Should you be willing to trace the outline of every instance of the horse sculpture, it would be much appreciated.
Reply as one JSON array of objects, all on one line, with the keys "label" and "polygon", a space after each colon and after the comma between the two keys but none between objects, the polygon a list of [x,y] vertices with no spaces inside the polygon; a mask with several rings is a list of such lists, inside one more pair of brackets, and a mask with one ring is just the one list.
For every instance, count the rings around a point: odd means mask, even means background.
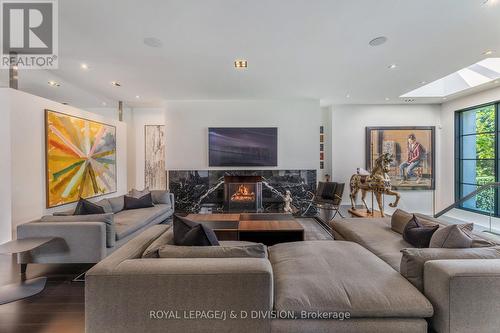
[{"label": "horse sculpture", "polygon": [[366,196],[366,192],[370,191],[374,194],[380,211],[381,217],[385,217],[382,196],[384,194],[390,195],[396,197],[394,202],[389,204],[390,207],[397,207],[401,196],[398,192],[392,190],[389,176],[388,175],[390,164],[393,160],[389,153],[384,153],[375,160],[375,166],[369,175],[354,174],[350,180],[350,197],[352,206],[352,210],[356,210],[355,203],[358,191],[361,190],[362,194],[361,198],[363,203],[366,208],[367,213],[371,213],[365,200]]}]

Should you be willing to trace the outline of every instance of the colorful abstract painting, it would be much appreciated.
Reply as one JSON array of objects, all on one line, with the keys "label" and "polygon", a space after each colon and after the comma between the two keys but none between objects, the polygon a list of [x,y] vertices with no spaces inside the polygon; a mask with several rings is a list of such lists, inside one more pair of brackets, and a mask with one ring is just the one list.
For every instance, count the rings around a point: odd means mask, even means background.
[{"label": "colorful abstract painting", "polygon": [[45,110],[46,142],[47,208],[74,202],[80,198],[88,198],[114,192],[116,191],[116,127],[48,110]]}]

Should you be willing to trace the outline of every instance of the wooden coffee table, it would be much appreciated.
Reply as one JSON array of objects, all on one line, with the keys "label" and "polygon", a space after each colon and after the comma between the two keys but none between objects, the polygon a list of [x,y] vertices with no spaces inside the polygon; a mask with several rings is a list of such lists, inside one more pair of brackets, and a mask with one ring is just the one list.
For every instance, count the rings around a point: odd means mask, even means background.
[{"label": "wooden coffee table", "polygon": [[278,243],[300,241],[304,241],[304,228],[292,217],[284,219],[278,219],[240,220],[240,214],[189,214],[186,218],[201,223],[211,228],[216,234],[219,240],[234,240],[249,241],[261,243],[268,245],[273,245]]},{"label": "wooden coffee table", "polygon": [[245,220],[239,222],[238,232],[239,230],[239,240],[244,241],[249,241],[263,243],[270,246],[279,243],[299,241],[304,241],[304,227],[294,220]]}]

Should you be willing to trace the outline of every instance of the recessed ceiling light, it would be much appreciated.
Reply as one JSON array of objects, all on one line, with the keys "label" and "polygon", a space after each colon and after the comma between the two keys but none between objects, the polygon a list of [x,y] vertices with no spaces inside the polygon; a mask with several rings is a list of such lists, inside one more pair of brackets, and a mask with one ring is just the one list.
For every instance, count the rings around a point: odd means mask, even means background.
[{"label": "recessed ceiling light", "polygon": [[346,94],[346,98],[350,98],[350,94]]},{"label": "recessed ceiling light", "polygon": [[483,55],[490,55],[494,53],[492,50],[487,50],[483,52]]},{"label": "recessed ceiling light", "polygon": [[237,69],[243,68],[247,68],[248,66],[247,60],[242,59],[238,59],[234,61],[234,64],[235,68],[239,68]]},{"label": "recessed ceiling light", "polygon": [[379,36],[369,41],[369,45],[374,46],[378,46],[383,44],[387,41],[387,37],[383,36]]},{"label": "recessed ceiling light", "polygon": [[159,48],[163,46],[163,44],[161,40],[155,37],[147,37],[143,39],[143,43],[148,46],[151,47],[155,48]]},{"label": "recessed ceiling light", "polygon": [[141,97],[138,95],[136,95],[135,98],[138,99]]},{"label": "recessed ceiling light", "polygon": [[84,70],[88,70],[89,67],[88,66],[86,63],[82,63],[81,65],[80,63],[80,68]]},{"label": "recessed ceiling light", "polygon": [[106,102],[102,102],[102,106],[106,106],[108,104]]},{"label": "recessed ceiling light", "polygon": [[385,101],[389,101],[391,99],[387,97],[386,96]]},{"label": "recessed ceiling light", "polygon": [[392,64],[387,67],[390,69],[396,69],[397,67],[397,65],[396,64]]},{"label": "recessed ceiling light", "polygon": [[111,84],[114,86],[119,87],[122,85],[120,83],[116,81],[112,81]]},{"label": "recessed ceiling light", "polygon": [[426,81],[422,81],[421,84],[426,84],[427,82]]},{"label": "recessed ceiling light", "polygon": [[47,82],[49,83],[48,84],[53,87],[58,87],[61,85],[57,82],[52,80]]},{"label": "recessed ceiling light", "polygon": [[444,97],[441,99],[446,100],[447,100],[447,97]]}]

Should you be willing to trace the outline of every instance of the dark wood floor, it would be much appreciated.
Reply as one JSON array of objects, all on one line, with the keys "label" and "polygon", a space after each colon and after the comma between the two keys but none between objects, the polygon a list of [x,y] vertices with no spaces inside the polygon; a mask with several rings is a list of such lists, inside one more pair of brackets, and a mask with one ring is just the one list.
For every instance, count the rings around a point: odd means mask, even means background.
[{"label": "dark wood floor", "polygon": [[[84,282],[72,282],[73,278],[90,267],[89,265],[28,265],[27,278],[32,278],[40,276],[47,276],[48,280],[45,290],[33,297],[0,306],[0,333],[84,333]],[[19,268],[15,261],[15,257],[8,255],[0,255],[0,286],[19,281]]]}]

